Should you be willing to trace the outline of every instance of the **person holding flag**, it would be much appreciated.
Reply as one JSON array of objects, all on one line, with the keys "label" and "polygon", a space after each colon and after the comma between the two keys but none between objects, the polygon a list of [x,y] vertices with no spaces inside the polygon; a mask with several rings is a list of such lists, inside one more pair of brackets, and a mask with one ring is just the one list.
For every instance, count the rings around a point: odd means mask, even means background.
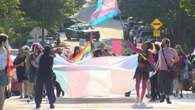
[{"label": "person holding flag", "polygon": [[[134,44],[130,42],[128,43],[128,47],[132,49],[134,51],[139,54],[138,57],[138,65],[136,69],[136,71],[134,77],[136,80],[136,89],[137,101],[135,102],[143,104],[143,98],[144,98],[147,86],[147,82],[149,78],[149,72],[153,71],[154,69],[154,63],[155,63],[153,55],[151,51],[149,51],[153,49],[153,46],[151,42],[149,42],[147,41],[142,44],[142,48],[140,49],[134,46]],[[140,84],[142,80],[142,87],[141,98],[140,95]]]}]

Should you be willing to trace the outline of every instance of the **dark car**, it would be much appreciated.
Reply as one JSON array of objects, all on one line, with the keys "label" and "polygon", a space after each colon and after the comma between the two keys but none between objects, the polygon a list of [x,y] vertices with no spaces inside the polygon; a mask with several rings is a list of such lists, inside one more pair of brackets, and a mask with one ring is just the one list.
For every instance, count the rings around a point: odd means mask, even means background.
[{"label": "dark car", "polygon": [[73,25],[65,29],[65,33],[68,40],[72,40],[70,39],[75,38],[79,40],[80,39],[84,39],[89,40],[91,35],[94,37],[92,38],[97,40],[95,41],[99,41],[100,35],[100,34],[99,30],[94,29],[91,25],[87,24],[75,24],[77,25]]},{"label": "dark car", "polygon": [[142,43],[146,41],[161,41],[162,39],[163,34],[162,32],[160,37],[155,37],[153,36],[153,32],[151,31],[141,31],[137,37],[135,38],[134,39],[136,43]]},{"label": "dark car", "polygon": [[66,20],[65,19],[64,28],[68,28],[70,26],[75,24],[82,23],[82,21],[75,18],[70,18]]}]

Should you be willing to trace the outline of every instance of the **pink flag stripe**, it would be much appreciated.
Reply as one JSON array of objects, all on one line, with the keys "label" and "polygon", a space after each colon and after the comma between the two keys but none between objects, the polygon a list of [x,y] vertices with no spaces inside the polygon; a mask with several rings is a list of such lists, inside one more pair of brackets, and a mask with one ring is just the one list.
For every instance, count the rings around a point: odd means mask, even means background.
[{"label": "pink flag stripe", "polygon": [[91,19],[94,20],[92,19],[97,19],[99,17],[104,16],[118,9],[114,8],[110,8],[112,9],[102,10],[100,12],[100,10],[92,14]]}]

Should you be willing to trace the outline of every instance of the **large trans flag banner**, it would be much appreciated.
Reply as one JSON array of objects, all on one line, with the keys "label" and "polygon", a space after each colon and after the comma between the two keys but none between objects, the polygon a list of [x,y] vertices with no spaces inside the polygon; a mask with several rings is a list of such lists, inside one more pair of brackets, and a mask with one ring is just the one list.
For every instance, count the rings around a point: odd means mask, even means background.
[{"label": "large trans flag banner", "polygon": [[134,85],[133,82],[133,76],[135,72],[135,70],[137,66],[137,55],[133,55],[126,57],[128,56],[115,57],[113,56],[109,57],[105,57],[93,58],[87,61],[74,63],[70,63],[65,60],[59,56],[57,56],[54,60],[55,64],[54,65],[54,71],[56,75],[56,79],[59,83],[66,94],[67,96],[72,97],[80,97],[101,96],[107,96],[115,94],[123,94],[128,91],[132,89]]},{"label": "large trans flag banner", "polygon": [[97,7],[94,13],[91,15],[90,22],[93,26],[99,25],[100,24],[107,20],[112,18],[118,14],[119,12],[117,4],[117,0],[98,0],[97,3]]}]

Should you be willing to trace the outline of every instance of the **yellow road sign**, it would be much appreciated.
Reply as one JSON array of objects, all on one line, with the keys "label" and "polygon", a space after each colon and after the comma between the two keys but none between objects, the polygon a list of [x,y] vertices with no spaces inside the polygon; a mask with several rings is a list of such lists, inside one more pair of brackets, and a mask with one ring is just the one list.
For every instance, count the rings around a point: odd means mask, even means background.
[{"label": "yellow road sign", "polygon": [[152,27],[156,30],[157,30],[163,25],[161,21],[160,20],[156,18],[156,20],[155,18],[151,24]]},{"label": "yellow road sign", "polygon": [[160,30],[153,30],[153,36],[156,37],[160,37]]}]

